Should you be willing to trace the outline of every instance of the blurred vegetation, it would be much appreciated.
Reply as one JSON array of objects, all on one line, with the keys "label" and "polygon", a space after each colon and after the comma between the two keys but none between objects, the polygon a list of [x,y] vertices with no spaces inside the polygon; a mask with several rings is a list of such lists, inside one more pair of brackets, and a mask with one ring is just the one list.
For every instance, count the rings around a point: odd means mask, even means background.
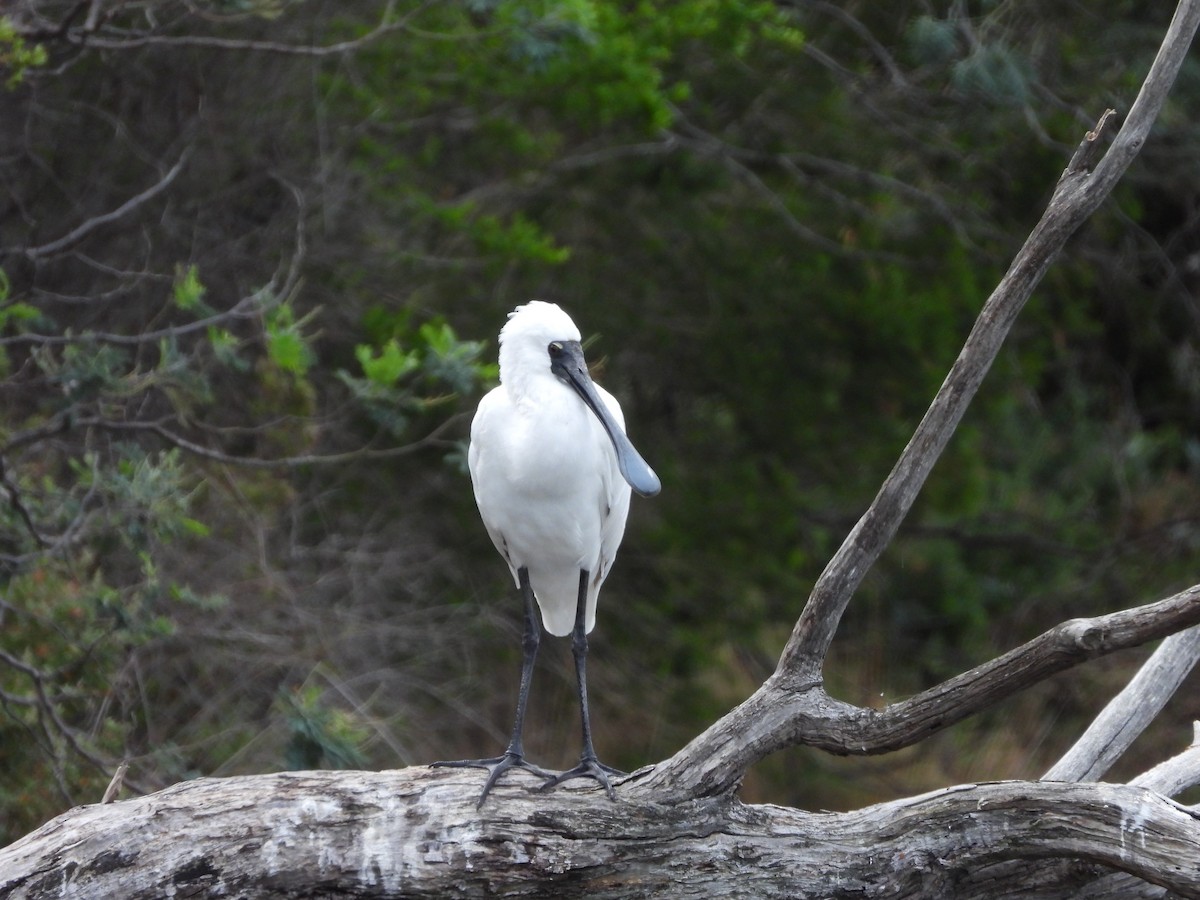
[{"label": "blurred vegetation", "polygon": [[[638,502],[600,613],[591,675],[597,747],[605,760],[630,769],[670,754],[768,675],[814,578],[872,497],[945,374],[978,310],[1037,217],[1076,143],[1106,107],[1127,110],[1172,13],[1172,3],[853,3],[680,0],[667,4],[494,0],[447,3],[224,2],[93,5],[26,0],[0,19],[0,271],[0,835],[7,842],[70,804],[98,801],[117,762],[130,760],[129,787],[146,791],[182,778],[303,766],[394,766],[493,753],[507,734],[519,665],[519,603],[475,513],[462,455],[472,406],[496,378],[494,337],[508,310],[534,296],[560,302],[585,330],[598,379],[621,398],[634,440],[665,480],[660,498]],[[1200,555],[1200,171],[1196,167],[1200,67],[1189,59],[1153,136],[1114,199],[1077,236],[1036,295],[900,536],[854,601],[827,668],[830,685],[852,702],[884,704],[975,664],[1063,619],[1144,603],[1195,581]],[[845,762],[800,749],[767,761],[748,779],[746,797],[814,807],[851,806],[960,779],[1038,776],[1137,663],[1133,655],[1091,665],[901,755]],[[564,642],[549,642],[535,682],[526,746],[539,764],[563,766],[576,756],[572,675]],[[1181,722],[1199,715],[1194,692],[1182,694],[1128,765],[1153,762],[1188,739]]]}]

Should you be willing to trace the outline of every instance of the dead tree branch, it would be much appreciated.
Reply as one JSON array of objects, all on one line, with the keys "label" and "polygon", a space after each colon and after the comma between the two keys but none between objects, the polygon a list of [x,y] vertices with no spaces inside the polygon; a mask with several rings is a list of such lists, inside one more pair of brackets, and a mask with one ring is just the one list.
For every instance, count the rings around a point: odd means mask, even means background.
[{"label": "dead tree branch", "polygon": [[777,674],[801,689],[819,679],[824,661],[845,609],[863,578],[891,541],[982,382],[1020,311],[1070,236],[1101,205],[1140,150],[1163,104],[1200,22],[1200,3],[1182,0],[1138,96],[1111,147],[1092,173],[1082,169],[1065,170],[1043,215],[982,310],[960,354],[926,414],[875,499],[820,576],[781,657]]},{"label": "dead tree branch", "polygon": [[[842,731],[862,733],[855,723],[882,721],[874,714],[831,699],[821,688],[824,661],[842,615],[859,584],[895,534],[995,358],[1016,317],[1069,236],[1102,203],[1139,150],[1162,104],[1200,21],[1200,0],[1185,0],[1179,6],[1142,89],[1115,141],[1092,174],[1082,169],[1065,171],[1043,216],[984,307],[959,356],[921,423],[876,497],[819,578],[783,652],[776,672],[757,692],[659,768],[652,779],[684,789],[685,793],[733,790],[750,764],[783,747]],[[1002,683],[1015,675],[1013,664],[1030,644],[941,686],[946,694],[975,712],[985,696],[1008,696],[1012,691]],[[1196,587],[1161,603],[1180,601],[1190,608],[1195,606]],[[1197,623],[1191,611],[1158,637]],[[837,736],[819,739],[820,746],[846,746]],[[941,709],[936,706],[929,730],[942,726]],[[1040,677],[1062,668],[1046,667]]]},{"label": "dead tree branch", "polygon": [[1074,781],[1099,780],[1154,719],[1200,659],[1200,626],[1168,636],[1130,682],[1106,707],[1071,749],[1043,776],[1043,780]]},{"label": "dead tree branch", "polygon": [[[666,805],[646,791],[625,792],[620,803],[610,804],[592,787],[539,795],[518,779],[497,786],[495,800],[476,813],[478,779],[465,770],[415,768],[384,773],[306,772],[187,782],[146,797],[84,807],[66,813],[0,853],[0,894],[12,900],[36,900],[59,896],[145,898],[185,893],[189,896],[490,896],[617,897],[686,896],[862,898],[885,890],[888,897],[995,897],[996,884],[969,880],[980,869],[1003,860],[1083,857],[1190,897],[1200,897],[1200,817],[1176,803],[1140,788],[1121,785],[1005,782],[955,787],[847,813],[818,813],[714,799]],[[1025,885],[1036,885],[1036,866],[1026,866]]]},{"label": "dead tree branch", "polygon": [[914,696],[880,710],[854,706],[832,698],[816,680],[800,691],[776,674],[769,679],[751,697],[664,763],[641,774],[647,784],[688,797],[715,795],[735,790],[750,765],[785,747],[799,744],[821,748],[840,755],[879,754],[910,746],[1057,673],[1094,658],[1151,641],[1200,623],[1200,584],[1170,597],[1136,608],[1093,618],[1069,620],[999,657]]}]

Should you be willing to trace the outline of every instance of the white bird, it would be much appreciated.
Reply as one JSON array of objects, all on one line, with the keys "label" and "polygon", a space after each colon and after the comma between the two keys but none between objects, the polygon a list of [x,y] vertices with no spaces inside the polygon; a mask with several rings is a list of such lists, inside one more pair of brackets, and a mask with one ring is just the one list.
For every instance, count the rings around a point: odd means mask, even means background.
[{"label": "white bird", "polygon": [[[503,771],[519,766],[546,778],[543,791],[572,778],[591,777],[614,796],[608,775],[620,773],[598,761],[592,743],[586,688],[587,633],[594,627],[599,589],[610,570],[626,524],[632,489],[647,497],[659,493],[661,481],[625,436],[623,412],[614,397],[590,379],[575,323],[556,304],[535,300],[514,310],[499,335],[500,384],[482,399],[472,423],[468,462],[478,509],[494,544],[508,564],[525,603],[522,674],[513,734],[503,757],[434,764],[484,767],[490,772],[477,805],[481,806]],[[579,766],[554,776],[525,761],[522,735],[526,705],[540,634],[534,607],[535,601],[546,630],[557,637],[572,634],[582,720],[583,746]]]}]

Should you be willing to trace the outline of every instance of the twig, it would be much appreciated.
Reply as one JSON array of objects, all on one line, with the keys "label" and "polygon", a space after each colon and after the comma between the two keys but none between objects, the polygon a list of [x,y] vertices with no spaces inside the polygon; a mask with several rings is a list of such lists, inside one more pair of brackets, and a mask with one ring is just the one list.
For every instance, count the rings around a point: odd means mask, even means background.
[{"label": "twig", "polygon": [[166,190],[182,170],[191,152],[191,144],[184,150],[177,161],[160,180],[150,187],[131,198],[115,210],[90,218],[59,239],[40,246],[27,248],[24,254],[31,259],[36,259],[63,251],[81,240],[93,231],[102,226],[118,220]]},{"label": "twig", "polygon": [[1084,138],[1080,143],[1067,167],[1066,172],[1072,174],[1089,171],[1099,151],[1101,145],[1099,140],[1111,118],[1116,115],[1116,109],[1109,108],[1104,112],[1094,128],[1086,133]]},{"label": "twig", "polygon": [[[894,87],[904,88],[909,86],[909,82],[901,68],[886,48],[861,21],[855,18],[841,6],[824,0],[808,0],[805,4],[839,21],[862,40],[887,72]],[[788,5],[800,5],[795,2]]]},{"label": "twig", "polygon": [[223,38],[201,35],[170,35],[135,33],[127,37],[112,36],[106,31],[96,28],[92,17],[82,29],[60,28],[52,33],[41,31],[22,31],[23,38],[44,40],[50,38],[64,39],[73,44],[109,50],[129,50],[149,46],[193,47],[240,52],[265,52],[297,56],[322,57],[355,51],[384,36],[410,27],[410,22],[440,0],[427,0],[396,21],[388,21],[395,3],[390,2],[379,23],[372,30],[357,38],[324,46],[316,46],[268,41]]},{"label": "twig", "polygon": [[117,346],[135,346],[156,343],[162,340],[170,340],[195,332],[202,331],[231,319],[255,318],[272,305],[275,296],[272,285],[267,285],[253,294],[242,298],[230,309],[191,322],[133,335],[102,332],[83,331],[77,334],[67,334],[53,335],[25,332],[0,339],[0,346],[27,343],[43,346],[62,345],[105,344]]},{"label": "twig", "polygon": [[255,457],[236,456],[195,443],[172,431],[160,422],[132,421],[120,421],[95,417],[81,418],[69,423],[73,427],[91,428],[119,432],[148,432],[191,454],[220,463],[250,468],[269,469],[292,468],[321,465],[341,465],[351,461],[367,459],[390,459],[411,454],[428,446],[436,444],[444,432],[460,421],[461,414],[446,419],[423,437],[409,444],[381,449],[364,448],[340,453],[324,454],[307,454],[266,459]]},{"label": "twig", "polygon": [[47,547],[48,543],[38,530],[28,510],[22,501],[19,489],[12,482],[9,477],[3,456],[0,456],[0,487],[8,496],[9,504],[39,547]]},{"label": "twig", "polygon": [[128,761],[126,760],[120,763],[102,797],[101,804],[108,804],[114,801],[122,789],[125,776],[128,770]]}]

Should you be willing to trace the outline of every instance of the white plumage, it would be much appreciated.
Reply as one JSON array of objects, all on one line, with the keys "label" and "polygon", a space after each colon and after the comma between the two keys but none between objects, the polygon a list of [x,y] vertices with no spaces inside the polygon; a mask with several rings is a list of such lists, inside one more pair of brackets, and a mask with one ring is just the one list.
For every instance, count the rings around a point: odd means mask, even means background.
[{"label": "white plumage", "polygon": [[[546,348],[554,341],[580,341],[580,331],[557,305],[535,300],[513,312],[500,335],[500,385],[482,399],[472,424],[468,462],[480,515],[497,549],[509,564],[516,584],[520,567],[527,567],[546,631],[557,636],[569,635],[574,625],[580,569],[590,572],[585,628],[589,633],[594,628],[598,591],[610,569],[624,532],[632,490],[621,475],[614,446],[600,421],[575,391],[552,372]],[[625,420],[615,398],[596,384],[595,390],[621,431]]]},{"label": "white plumage", "polygon": [[[434,765],[485,768],[489,773],[478,802],[480,807],[502,774],[516,768],[544,778],[543,791],[575,778],[590,778],[615,797],[609,776],[618,771],[599,762],[593,747],[586,689],[587,634],[595,626],[598,591],[609,572],[625,528],[632,489],[643,495],[657,494],[661,482],[625,436],[623,415],[617,401],[589,378],[580,342],[580,332],[568,316],[555,305],[537,300],[515,309],[500,334],[500,385],[482,399],[472,424],[468,462],[479,511],[491,538],[510,567],[525,604],[522,675],[512,736],[502,757],[438,763]],[[523,726],[540,634],[535,603],[545,629],[555,636],[571,635],[578,683],[583,744],[579,765],[555,776],[524,759]]]}]

